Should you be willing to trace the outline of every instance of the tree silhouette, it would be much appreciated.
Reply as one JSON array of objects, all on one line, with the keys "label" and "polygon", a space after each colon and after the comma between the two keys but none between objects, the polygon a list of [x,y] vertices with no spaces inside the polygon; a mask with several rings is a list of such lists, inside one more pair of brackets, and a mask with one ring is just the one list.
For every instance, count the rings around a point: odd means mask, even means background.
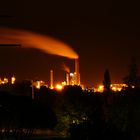
[{"label": "tree silhouette", "polygon": [[136,88],[140,87],[140,76],[138,76],[138,69],[135,58],[133,58],[129,67],[129,73],[125,78],[124,76],[124,80],[123,78],[125,84],[130,88]]},{"label": "tree silhouette", "polygon": [[110,70],[106,69],[104,75],[103,86],[104,84],[104,91],[110,91],[110,85],[111,83],[109,71]]}]

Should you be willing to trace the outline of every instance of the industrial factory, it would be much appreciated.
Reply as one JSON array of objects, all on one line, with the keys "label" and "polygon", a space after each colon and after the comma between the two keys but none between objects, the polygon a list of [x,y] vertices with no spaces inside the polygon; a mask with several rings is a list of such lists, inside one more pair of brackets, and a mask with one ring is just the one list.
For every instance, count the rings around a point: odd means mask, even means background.
[{"label": "industrial factory", "polygon": [[[54,70],[51,69],[50,72],[50,81],[48,82],[42,81],[44,80],[39,80],[35,81],[31,80],[32,87],[34,87],[38,89],[40,89],[42,85],[43,86],[47,86],[45,87],[52,89],[61,90],[65,87],[63,86],[70,86],[68,85],[75,86],[73,85],[81,86],[84,91],[85,89],[83,85],[81,85],[80,73],[79,68],[79,61],[78,59],[74,59],[74,65],[75,67],[74,72],[70,72],[70,70],[66,72],[65,76],[65,80],[64,81],[59,83],[60,84],[55,84]],[[0,85],[5,84],[14,84],[16,80],[15,76],[13,76],[9,79],[5,77],[6,78],[0,78]],[[120,91],[125,87],[127,86],[124,84],[111,84],[110,87],[112,91]],[[100,92],[100,93],[104,91],[104,86],[102,85],[97,86],[99,87],[92,87],[92,91],[96,92]],[[91,91],[89,87],[88,89],[90,91]]]},{"label": "industrial factory", "polygon": [[71,85],[76,85],[80,86],[81,84],[80,79],[79,64],[79,60],[77,59],[75,59],[75,72],[71,73],[72,72],[66,72],[66,76],[65,81],[64,81],[60,84],[56,84],[58,85],[54,86],[54,79],[53,72],[54,74],[53,70],[50,70],[50,87],[51,89],[55,88],[59,88],[57,89],[61,88],[60,89],[64,87],[62,86]]},{"label": "industrial factory", "polygon": [[[11,45],[16,47],[20,45],[20,47],[25,48],[37,49],[47,54],[55,55],[68,58],[74,60],[75,62],[75,68],[74,72],[71,73],[71,72],[66,73],[66,78],[63,82],[56,86],[55,84],[54,86],[54,70],[50,70],[50,82],[51,83],[47,84],[50,89],[52,89],[56,87],[60,87],[59,88],[65,85],[76,85],[80,86],[81,85],[80,81],[79,62],[78,58],[79,58],[78,54],[74,51],[72,47],[57,39],[55,39],[51,37],[42,35],[28,31],[9,28],[0,28],[1,34],[0,43],[4,43],[2,39],[7,42],[11,42]],[[31,83],[36,86],[38,88],[43,85],[47,85],[41,80],[40,82],[39,80]],[[8,46],[10,44],[3,44]],[[26,40],[25,38],[26,35]],[[11,41],[12,39],[12,43]]]},{"label": "industrial factory", "polygon": [[[50,88],[51,89],[62,89],[64,86],[69,85],[76,85],[80,86],[80,76],[79,67],[79,63],[78,59],[76,59],[74,60],[75,66],[75,71],[73,72],[66,72],[65,80],[62,82],[58,84],[53,84],[55,83],[54,72],[51,68],[50,73],[50,82],[47,82],[47,83],[42,80],[39,80],[35,81],[31,80],[32,85],[37,88],[40,89],[41,86],[45,86]],[[7,84],[9,83],[14,84],[16,80],[15,76],[12,76],[12,77],[8,79],[9,78],[0,78],[0,85],[3,84]]]},{"label": "industrial factory", "polygon": [[1,78],[0,79],[0,85],[6,84],[11,83],[9,84],[14,84],[16,80],[15,76],[12,76],[12,77],[8,79],[7,77]]}]

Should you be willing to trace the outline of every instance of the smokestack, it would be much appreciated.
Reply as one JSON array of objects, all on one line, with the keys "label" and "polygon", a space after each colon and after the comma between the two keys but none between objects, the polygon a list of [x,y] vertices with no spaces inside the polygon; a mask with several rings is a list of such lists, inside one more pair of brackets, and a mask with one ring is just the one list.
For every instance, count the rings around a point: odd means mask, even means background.
[{"label": "smokestack", "polygon": [[76,85],[80,85],[80,79],[79,66],[79,60],[77,59],[75,59],[75,67],[76,79],[75,77],[76,82],[75,80]]},{"label": "smokestack", "polygon": [[66,73],[66,84],[69,85],[70,83],[69,73]]},{"label": "smokestack", "polygon": [[81,84],[80,79],[80,73],[78,73],[77,76],[77,85],[80,85]]},{"label": "smokestack", "polygon": [[50,88],[53,89],[53,70],[50,70]]}]

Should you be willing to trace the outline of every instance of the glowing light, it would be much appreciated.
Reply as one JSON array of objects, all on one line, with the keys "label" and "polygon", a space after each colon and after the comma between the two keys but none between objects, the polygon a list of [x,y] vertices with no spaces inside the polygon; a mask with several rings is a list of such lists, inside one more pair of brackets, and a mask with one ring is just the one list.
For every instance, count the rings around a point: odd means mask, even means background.
[{"label": "glowing light", "polygon": [[[127,86],[126,84],[111,84],[110,86],[111,90],[116,92],[117,91],[121,91],[124,87],[128,87]],[[98,88],[95,88],[95,91],[99,92],[103,92],[104,90],[104,86],[103,85],[99,85]],[[134,88],[133,86],[132,88]]]},{"label": "glowing light", "polygon": [[6,83],[4,84],[8,83],[8,79],[6,78],[5,77],[3,82]]},{"label": "glowing light", "polygon": [[74,75],[74,73],[70,73],[70,76],[73,77]]},{"label": "glowing light", "polygon": [[40,80],[41,81],[37,80],[39,81],[35,81],[33,82],[32,80],[32,86],[34,86],[38,89],[40,89],[42,85],[43,86],[49,87],[48,86],[44,81]]},{"label": "glowing light", "polygon": [[71,85],[74,85],[75,84],[74,80],[71,80]]},{"label": "glowing light", "polygon": [[62,82],[63,87],[64,86],[67,85],[66,81]]},{"label": "glowing light", "polygon": [[98,90],[96,91],[101,92],[103,92],[104,88],[104,86],[103,85],[99,85]]},{"label": "glowing light", "polygon": [[11,78],[11,84],[14,84],[16,79],[14,76],[12,77]]},{"label": "glowing light", "polygon": [[116,90],[120,91],[123,89],[121,88],[119,88]]},{"label": "glowing light", "polygon": [[77,75],[75,71],[74,73],[70,73],[70,85],[77,85]]},{"label": "glowing light", "polygon": [[5,84],[4,80],[3,82],[2,80],[1,84]]},{"label": "glowing light", "polygon": [[51,85],[50,89],[54,89],[53,85],[52,87]]},{"label": "glowing light", "polygon": [[38,81],[37,82],[36,88],[40,89],[41,83],[42,82]]},{"label": "glowing light", "polygon": [[59,84],[57,84],[56,87],[57,90],[62,90],[63,88],[63,86]]},{"label": "glowing light", "polygon": [[111,84],[111,89],[114,91],[120,91],[124,88],[122,87],[126,87],[126,84]]},{"label": "glowing light", "polygon": [[110,88],[114,91],[115,91],[119,90],[115,87]]}]

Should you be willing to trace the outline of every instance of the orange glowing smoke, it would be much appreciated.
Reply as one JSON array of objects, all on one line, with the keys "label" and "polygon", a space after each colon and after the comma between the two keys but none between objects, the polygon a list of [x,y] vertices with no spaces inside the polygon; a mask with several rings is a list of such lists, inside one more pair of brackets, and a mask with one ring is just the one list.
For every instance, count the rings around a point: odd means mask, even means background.
[{"label": "orange glowing smoke", "polygon": [[62,63],[62,68],[65,72],[70,73],[70,68],[64,63]]},{"label": "orange glowing smoke", "polygon": [[46,53],[57,55],[73,59],[77,59],[78,57],[78,55],[71,47],[64,43],[56,39],[46,36],[42,35],[27,31],[14,29],[6,28],[0,28],[0,42],[1,44],[5,44],[10,43],[10,44],[14,43],[15,44],[21,44],[21,47],[28,48],[33,48],[38,49]]}]

